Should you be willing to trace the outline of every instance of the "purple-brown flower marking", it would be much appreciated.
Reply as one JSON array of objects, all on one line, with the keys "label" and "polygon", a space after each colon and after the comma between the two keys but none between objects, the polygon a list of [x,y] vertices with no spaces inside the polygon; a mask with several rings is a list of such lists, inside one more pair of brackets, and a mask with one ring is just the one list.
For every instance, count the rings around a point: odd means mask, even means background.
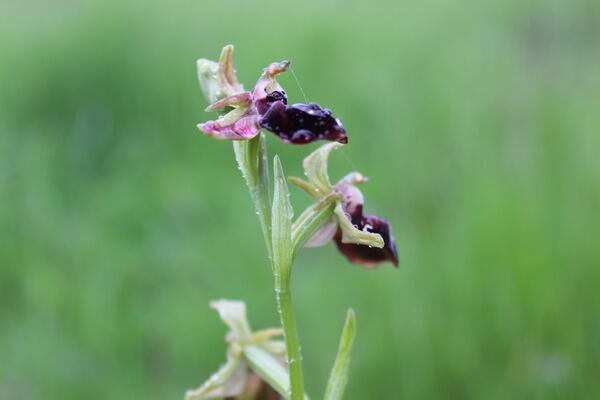
[{"label": "purple-brown flower marking", "polygon": [[[324,109],[316,103],[288,105],[286,93],[276,80],[276,76],[286,71],[290,64],[289,61],[270,64],[263,72],[252,91],[246,93],[235,75],[232,58],[233,48],[228,46],[223,50],[216,72],[217,86],[223,89],[214,93],[227,96],[212,103],[205,111],[230,111],[215,120],[198,124],[198,128],[205,133],[218,139],[227,140],[248,140],[256,136],[262,128],[269,130],[286,143],[304,144],[319,140],[326,140],[347,143],[346,132],[340,120],[334,117],[330,109]],[[213,76],[199,70],[199,75],[203,89],[211,86],[211,82],[206,82]],[[199,68],[208,68],[210,62],[202,60],[198,62]]]},{"label": "purple-brown flower marking", "polygon": [[346,182],[339,182],[336,187],[344,197],[342,205],[344,215],[352,224],[357,229],[364,232],[379,234],[382,238],[384,242],[384,246],[380,248],[364,245],[352,243],[344,243],[343,238],[342,231],[339,227],[333,238],[339,251],[350,261],[368,268],[372,268],[376,267],[381,263],[388,261],[397,267],[399,263],[397,251],[395,243],[389,222],[375,215],[363,215],[364,197],[358,188]]},{"label": "purple-brown flower marking", "polygon": [[316,140],[323,140],[336,141],[344,144],[348,141],[345,129],[344,129],[340,120],[333,117],[331,110],[322,108],[315,103],[287,105],[285,101],[278,101],[273,103],[266,113],[260,118],[260,125],[275,134],[286,143],[300,144],[304,144],[312,142]]},{"label": "purple-brown flower marking", "polygon": [[349,261],[367,268],[375,268],[381,263],[388,261],[397,267],[399,265],[399,261],[396,247],[392,236],[390,224],[386,221],[376,216],[365,216],[361,224],[355,225],[358,228],[372,233],[376,233],[381,235],[385,243],[384,248],[378,248],[355,244],[343,243],[341,240],[341,231],[337,232],[334,238],[337,248]]}]

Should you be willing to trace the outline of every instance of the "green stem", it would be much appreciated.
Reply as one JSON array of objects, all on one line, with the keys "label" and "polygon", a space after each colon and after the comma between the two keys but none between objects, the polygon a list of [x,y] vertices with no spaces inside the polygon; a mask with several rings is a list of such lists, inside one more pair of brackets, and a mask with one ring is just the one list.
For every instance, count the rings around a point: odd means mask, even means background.
[{"label": "green stem", "polygon": [[279,158],[275,155],[274,162],[274,184],[273,205],[271,214],[272,220],[272,262],[275,279],[275,289],[277,302],[286,345],[287,362],[290,375],[290,400],[304,400],[304,394],[301,351],[294,312],[290,287],[294,249],[292,239],[292,208],[290,202],[286,179]]},{"label": "green stem", "polygon": [[290,289],[291,266],[294,254],[294,248],[291,223],[292,211],[285,177],[279,159],[275,158],[275,184],[273,204],[271,209],[266,144],[262,134],[249,141],[234,142],[234,148],[237,162],[247,184],[260,221],[275,279],[276,298],[286,345],[286,350],[290,379],[290,399],[295,400],[305,400],[304,392],[301,351]]},{"label": "green stem", "polygon": [[276,279],[276,294],[281,321],[284,332],[284,337],[286,346],[287,362],[290,376],[291,400],[304,400],[304,385],[303,378],[301,349],[296,324],[291,292],[289,286],[289,280]]}]

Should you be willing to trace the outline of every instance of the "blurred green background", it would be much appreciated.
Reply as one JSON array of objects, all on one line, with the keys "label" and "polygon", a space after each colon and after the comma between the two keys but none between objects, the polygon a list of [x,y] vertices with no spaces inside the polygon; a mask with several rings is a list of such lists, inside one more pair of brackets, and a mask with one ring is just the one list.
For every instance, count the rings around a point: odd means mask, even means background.
[{"label": "blurred green background", "polygon": [[[364,188],[367,212],[386,216],[393,224],[402,262],[398,271],[387,265],[372,272],[347,263],[331,245],[301,253],[294,274],[294,288],[308,387],[314,399],[320,397],[334,357],[346,307],[355,307],[359,326],[347,399],[600,399],[600,3],[596,1],[489,1],[485,2],[419,1],[250,1],[100,2],[1,0],[0,5],[0,399],[180,399],[186,389],[199,385],[224,359],[224,326],[207,304],[213,298],[245,299],[255,328],[278,324],[271,278],[255,214],[233,159],[231,145],[201,136],[194,125],[210,117],[196,81],[195,60],[201,56],[216,59],[223,44],[235,43],[238,74],[248,89],[270,61],[289,58],[308,99],[333,108],[349,130],[350,144],[332,156],[332,174],[335,178],[357,169],[372,178]],[[302,174],[300,160],[317,145],[288,147],[269,135],[270,152],[281,154],[287,174]],[[279,80],[295,102],[304,101],[298,86],[289,72]],[[310,201],[303,193],[291,189],[297,215]]]}]

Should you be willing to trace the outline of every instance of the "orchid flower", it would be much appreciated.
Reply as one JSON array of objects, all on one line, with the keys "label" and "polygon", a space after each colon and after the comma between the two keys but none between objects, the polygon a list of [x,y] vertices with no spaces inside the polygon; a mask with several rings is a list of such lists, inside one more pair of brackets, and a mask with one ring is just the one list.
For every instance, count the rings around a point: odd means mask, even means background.
[{"label": "orchid flower", "polygon": [[[399,261],[390,224],[379,216],[363,214],[364,196],[357,186],[368,179],[355,171],[333,185],[329,180],[327,163],[330,152],[348,141],[342,122],[316,103],[288,105],[288,96],[276,78],[290,67],[289,61],[271,63],[264,70],[252,90],[246,92],[236,76],[233,64],[233,46],[224,46],[218,63],[204,59],[198,60],[198,77],[202,91],[211,104],[206,110],[221,112],[219,118],[197,125],[201,131],[217,139],[232,140],[236,161],[248,187],[260,221],[274,278],[276,298],[282,329],[269,329],[253,332],[246,317],[244,302],[222,300],[210,303],[230,329],[226,336],[228,344],[227,362],[201,386],[186,393],[186,400],[201,400],[217,398],[228,400],[272,400],[277,399],[308,400],[304,386],[301,348],[292,301],[291,282],[293,263],[300,249],[323,245],[332,239],[343,255],[351,261],[367,268],[374,268],[386,260],[397,266]],[[304,144],[319,140],[335,142],[322,146],[305,158],[303,164],[307,180],[290,177],[289,181],[303,189],[316,200],[293,222],[293,212],[284,171],[278,155],[273,160],[273,188],[271,192],[265,134],[260,133],[261,129],[269,130],[286,143]],[[347,383],[350,359],[356,328],[354,312],[349,308],[337,352],[324,395],[324,400],[342,400]],[[283,333],[285,341],[274,339]]]},{"label": "orchid flower", "polygon": [[323,108],[315,103],[288,105],[287,94],[276,80],[277,76],[286,71],[290,65],[289,61],[275,62],[266,67],[251,91],[245,91],[238,79],[233,64],[233,45],[224,47],[218,63],[201,58],[197,63],[199,80],[203,92],[212,102],[205,111],[219,111],[227,113],[214,120],[198,124],[200,130],[210,136],[224,140],[248,140],[254,138],[263,128],[272,132],[286,143],[305,144],[317,140],[326,140],[347,143],[346,132],[340,120],[334,117],[331,110]]},{"label": "orchid flower", "polygon": [[304,159],[303,164],[307,181],[294,177],[289,178],[290,183],[297,185],[318,201],[322,201],[332,195],[337,195],[335,207],[332,218],[305,243],[304,247],[314,247],[321,246],[333,239],[340,252],[350,261],[367,268],[374,268],[383,262],[389,261],[397,267],[399,261],[394,239],[389,222],[377,216],[363,214],[364,196],[356,185],[366,182],[367,178],[358,172],[354,172],[349,174],[334,185],[330,183],[327,167],[327,162],[331,151],[339,147],[340,143],[331,143],[322,146]]},{"label": "orchid flower", "polygon": [[285,345],[283,341],[272,339],[282,335],[283,331],[279,328],[271,328],[253,332],[246,317],[246,304],[240,301],[220,300],[211,302],[211,307],[215,309],[223,321],[230,329],[226,336],[226,340],[229,344],[226,363],[203,384],[199,388],[187,391],[184,400],[201,400],[218,398],[256,400],[271,400],[282,399],[281,392],[287,393],[286,382],[287,374],[283,366],[277,361],[285,356]]}]

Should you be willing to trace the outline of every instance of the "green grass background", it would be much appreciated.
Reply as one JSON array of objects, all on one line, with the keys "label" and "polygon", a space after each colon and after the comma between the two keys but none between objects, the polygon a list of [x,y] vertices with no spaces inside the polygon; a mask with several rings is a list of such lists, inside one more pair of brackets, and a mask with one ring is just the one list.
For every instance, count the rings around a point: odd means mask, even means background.
[{"label": "green grass background", "polygon": [[[599,399],[600,390],[600,4],[596,1],[335,1],[197,1],[151,2],[1,1],[0,6],[0,399],[180,399],[186,389],[199,385],[225,359],[224,326],[207,304],[213,298],[245,299],[255,328],[277,325],[273,287],[256,216],[232,156],[231,145],[202,136],[194,125],[209,118],[196,80],[195,60],[200,57],[217,58],[223,44],[235,43],[238,74],[249,89],[268,62],[289,58],[308,99],[332,108],[348,129],[350,144],[333,155],[331,169],[335,178],[357,169],[372,178],[363,188],[367,212],[384,216],[392,222],[402,261],[398,271],[387,265],[371,272],[347,263],[332,246],[304,251],[297,261],[293,284],[308,387],[313,399],[321,397],[348,305],[357,312],[358,329],[347,399]],[[269,134],[270,153],[281,155],[287,174],[302,174],[300,161],[315,146],[286,146]],[[304,101],[298,86],[289,72],[280,79],[293,101]],[[296,215],[310,202],[303,193],[291,188]]]}]

